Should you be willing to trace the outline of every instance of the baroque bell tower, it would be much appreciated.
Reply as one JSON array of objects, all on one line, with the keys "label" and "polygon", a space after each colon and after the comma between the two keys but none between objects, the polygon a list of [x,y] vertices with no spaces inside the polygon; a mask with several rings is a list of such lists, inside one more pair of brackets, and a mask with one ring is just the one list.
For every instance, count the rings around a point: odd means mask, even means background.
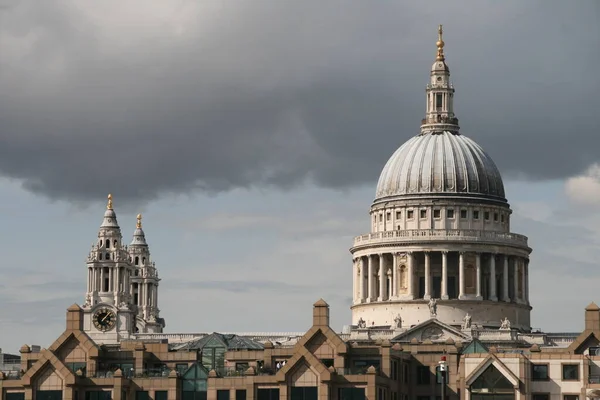
[{"label": "baroque bell tower", "polygon": [[87,292],[85,302],[83,306],[84,314],[84,331],[97,343],[111,344],[130,337],[134,330],[134,321],[136,310],[135,304],[133,304],[130,288],[130,279],[134,269],[130,261],[127,247],[123,246],[121,232],[113,206],[113,196],[109,194],[106,210],[98,234],[97,242],[93,244],[87,259]]},{"label": "baroque bell tower", "polygon": [[132,240],[128,248],[129,258],[133,265],[133,271],[131,289],[133,300],[137,311],[134,331],[141,333],[161,333],[165,325],[164,319],[159,316],[160,311],[158,307],[158,292],[159,278],[155,263],[151,259],[149,248],[142,226],[142,215],[138,213],[136,225]]}]

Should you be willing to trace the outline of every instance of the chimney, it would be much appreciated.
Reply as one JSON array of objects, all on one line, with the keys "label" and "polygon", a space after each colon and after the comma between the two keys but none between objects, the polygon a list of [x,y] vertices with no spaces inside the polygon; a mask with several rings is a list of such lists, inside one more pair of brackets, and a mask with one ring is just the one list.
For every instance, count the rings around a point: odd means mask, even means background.
[{"label": "chimney", "polygon": [[325,326],[329,327],[329,306],[323,299],[319,299],[313,306],[313,326]]},{"label": "chimney", "polygon": [[76,304],[74,304],[68,308],[66,317],[67,317],[66,325],[66,329],[70,331],[83,331],[83,310]]},{"label": "chimney", "polygon": [[585,330],[590,330],[596,332],[600,332],[600,307],[593,302],[585,308]]}]

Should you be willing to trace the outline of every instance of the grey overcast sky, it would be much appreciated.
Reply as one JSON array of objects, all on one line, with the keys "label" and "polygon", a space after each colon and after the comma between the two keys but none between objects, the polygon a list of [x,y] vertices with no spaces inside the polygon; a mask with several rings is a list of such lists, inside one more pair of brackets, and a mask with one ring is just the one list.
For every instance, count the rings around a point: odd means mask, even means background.
[{"label": "grey overcast sky", "polygon": [[[347,252],[354,236],[368,231],[367,212],[381,168],[394,150],[416,132],[424,112],[424,89],[434,57],[438,23],[444,24],[447,60],[456,89],[455,107],[463,132],[481,144],[497,162],[507,185],[507,194],[515,211],[513,229],[530,237],[535,251],[531,261],[538,283],[532,282],[535,323],[546,329],[580,330],[579,307],[594,299],[587,274],[595,274],[600,232],[595,224],[600,196],[600,139],[596,119],[600,89],[600,2],[593,0],[567,1],[327,1],[317,0],[148,1],[0,0],[0,205],[5,257],[0,272],[1,321],[11,326],[15,336],[0,345],[15,350],[25,341],[47,344],[61,333],[65,307],[81,301],[85,287],[85,255],[100,223],[105,195],[112,191],[126,239],[133,229],[135,211],[145,211],[152,252],[163,277],[160,302],[170,330],[305,330],[295,316],[309,313],[312,302],[322,296],[333,305],[337,327],[349,322],[350,258]],[[210,302],[201,320],[189,319],[181,304]],[[548,297],[544,284],[565,283],[565,300]],[[249,310],[248,296],[264,310]],[[564,307],[564,324],[552,317]],[[278,315],[277,323],[264,318],[270,311]],[[310,278],[324,270],[328,271],[317,283]]]}]

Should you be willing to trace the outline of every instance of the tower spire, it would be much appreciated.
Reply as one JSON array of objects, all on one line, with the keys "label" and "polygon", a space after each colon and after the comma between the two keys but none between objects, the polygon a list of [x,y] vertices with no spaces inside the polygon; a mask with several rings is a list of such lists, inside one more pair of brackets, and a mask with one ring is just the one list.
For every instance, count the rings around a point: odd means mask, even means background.
[{"label": "tower spire", "polygon": [[427,85],[426,92],[427,101],[426,114],[421,123],[421,135],[432,133],[450,132],[457,135],[459,130],[458,121],[453,110],[453,104],[454,88],[450,81],[450,72],[445,60],[443,34],[443,28],[441,24],[438,27],[437,53],[436,59],[432,66],[430,74],[430,81]]},{"label": "tower spire", "polygon": [[438,27],[438,41],[436,42],[437,50],[437,54],[436,61],[445,61],[445,58],[443,50],[445,44],[443,40],[443,26],[440,24]]}]

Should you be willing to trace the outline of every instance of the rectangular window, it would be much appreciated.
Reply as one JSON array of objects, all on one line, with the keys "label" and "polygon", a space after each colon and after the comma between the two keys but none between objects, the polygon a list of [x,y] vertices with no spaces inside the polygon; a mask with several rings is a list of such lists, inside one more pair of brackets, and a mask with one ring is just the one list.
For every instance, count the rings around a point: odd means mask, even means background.
[{"label": "rectangular window", "polygon": [[498,213],[494,213],[494,221],[497,222],[498,220]]},{"label": "rectangular window", "polygon": [[562,380],[575,380],[575,381],[579,380],[579,365],[577,364],[563,364],[562,367]]},{"label": "rectangular window", "polygon": [[461,219],[466,219],[468,216],[468,210],[466,209],[461,209],[460,212]]},{"label": "rectangular window", "polygon": [[473,210],[473,218],[474,220],[478,220],[479,218],[479,211],[477,210]]},{"label": "rectangular window", "polygon": [[279,389],[277,388],[266,388],[262,389],[261,388],[257,389],[257,395],[256,399],[259,400],[279,400]]},{"label": "rectangular window", "polygon": [[544,381],[549,379],[548,371],[548,367],[550,367],[546,364],[539,364],[541,365],[532,364],[531,369],[532,376],[532,380],[537,381]]},{"label": "rectangular window", "polygon": [[564,395],[563,398],[563,400],[579,400],[579,396],[577,395]]},{"label": "rectangular window", "polygon": [[[135,400],[149,400],[149,396],[148,391],[138,390],[136,393]],[[108,391],[107,393],[109,393]]]},{"label": "rectangular window", "polygon": [[413,219],[414,215],[414,211],[412,210],[408,210],[407,213],[407,219]]},{"label": "rectangular window", "polygon": [[401,217],[401,211],[396,211],[396,219],[400,219]]},{"label": "rectangular window", "polygon": [[443,99],[442,94],[438,94],[440,93],[436,94],[436,108],[441,109],[443,106]]},{"label": "rectangular window", "polygon": [[417,384],[419,385],[423,385],[430,384],[431,374],[430,368],[427,366],[418,366],[417,369]]},{"label": "rectangular window", "polygon": [[439,209],[435,209],[434,212],[434,218],[440,218],[441,214],[441,211]]},{"label": "rectangular window", "polygon": [[290,400],[318,400],[318,391],[317,387],[290,387]]},{"label": "rectangular window", "polygon": [[7,392],[5,395],[5,400],[24,400],[24,392]]},{"label": "rectangular window", "polygon": [[235,400],[246,400],[246,390],[240,389],[242,390],[236,390],[235,395]]},{"label": "rectangular window", "polygon": [[452,209],[447,209],[446,214],[447,214],[447,218],[449,219],[453,219],[454,217],[454,210]]},{"label": "rectangular window", "polygon": [[391,220],[391,214],[392,213],[388,212],[386,214],[386,220],[389,221]]},{"label": "rectangular window", "polygon": [[532,400],[550,400],[550,398],[549,394],[533,394],[532,396]]},{"label": "rectangular window", "polygon": [[168,391],[164,390],[160,391],[155,391],[154,400],[167,400],[168,398]]},{"label": "rectangular window", "polygon": [[[85,396],[85,400],[111,400],[111,391],[93,390],[91,391],[86,391]],[[146,396],[146,398],[145,399],[141,398],[138,398],[138,394],[139,392],[140,391],[136,392],[136,400],[144,400],[148,400],[148,392],[146,391],[144,392]]]},{"label": "rectangular window", "polygon": [[420,217],[421,219],[425,219],[427,216],[427,210],[425,209],[421,209],[420,212]]},{"label": "rectangular window", "polygon": [[502,215],[501,213],[500,218],[501,223],[504,223],[505,220],[504,215],[503,213]]},{"label": "rectangular window", "polygon": [[217,400],[229,400],[229,396],[230,396],[229,390],[217,390]]},{"label": "rectangular window", "polygon": [[365,392],[364,388],[343,387],[338,389],[338,400],[366,400]]},{"label": "rectangular window", "polygon": [[490,213],[487,211],[485,211],[484,214],[484,218],[485,220],[489,220],[490,218]]}]

